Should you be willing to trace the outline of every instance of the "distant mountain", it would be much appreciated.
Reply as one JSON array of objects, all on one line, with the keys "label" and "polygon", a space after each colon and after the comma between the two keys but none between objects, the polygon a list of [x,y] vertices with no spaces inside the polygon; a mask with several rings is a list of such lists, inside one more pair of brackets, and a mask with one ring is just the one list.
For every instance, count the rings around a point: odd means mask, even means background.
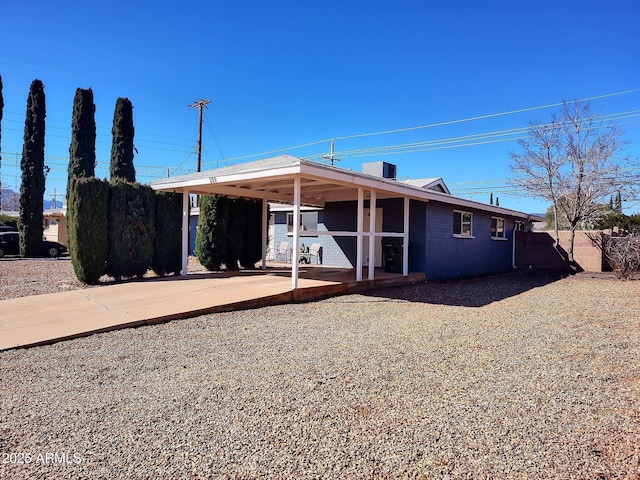
[{"label": "distant mountain", "polygon": [[64,202],[56,200],[54,205],[54,200],[48,201],[49,200],[44,200],[44,208],[45,210],[62,208]]},{"label": "distant mountain", "polygon": [[[0,193],[2,202],[2,211],[19,211],[20,207],[19,202],[19,193],[7,188],[0,189]],[[55,200],[55,204],[52,198],[51,200],[44,200],[43,205],[44,209],[46,210],[58,208],[62,208],[63,204],[62,200]]]},{"label": "distant mountain", "polygon": [[19,206],[19,194],[11,190],[12,189],[3,188],[0,192],[2,200],[2,211],[18,211],[20,207]]}]

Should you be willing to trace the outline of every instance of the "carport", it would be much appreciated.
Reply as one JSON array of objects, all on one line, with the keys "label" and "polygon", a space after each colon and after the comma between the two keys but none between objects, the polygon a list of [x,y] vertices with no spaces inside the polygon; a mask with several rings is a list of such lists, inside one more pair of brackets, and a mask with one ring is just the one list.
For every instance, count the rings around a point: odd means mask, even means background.
[{"label": "carport", "polygon": [[[150,186],[155,190],[183,193],[182,240],[182,274],[186,276],[188,255],[188,237],[189,195],[223,195],[233,198],[243,197],[262,200],[262,268],[266,268],[267,230],[267,202],[293,205],[293,216],[292,249],[295,256],[300,246],[300,206],[324,207],[326,202],[357,201],[357,217],[354,221],[357,228],[353,231],[325,231],[305,232],[306,234],[356,237],[356,279],[359,283],[363,278],[363,241],[369,241],[369,251],[374,251],[376,239],[383,237],[400,237],[403,241],[403,276],[408,276],[409,214],[409,199],[427,201],[425,190],[395,181],[301,159],[287,155],[151,182]],[[375,207],[377,199],[402,198],[404,202],[403,215],[404,227],[402,232],[375,231]],[[292,260],[291,289],[298,289],[298,263]],[[364,207],[365,199],[371,203],[368,232],[363,229]],[[375,266],[370,262],[368,268],[368,280],[375,280]]]}]

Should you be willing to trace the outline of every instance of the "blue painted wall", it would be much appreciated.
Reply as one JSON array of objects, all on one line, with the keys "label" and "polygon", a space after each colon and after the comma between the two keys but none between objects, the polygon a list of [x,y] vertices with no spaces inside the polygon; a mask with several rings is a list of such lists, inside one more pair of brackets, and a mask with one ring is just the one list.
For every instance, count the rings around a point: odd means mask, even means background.
[{"label": "blue painted wall", "polygon": [[464,208],[473,213],[472,226],[473,238],[458,238],[453,236],[453,206],[429,202],[426,207],[426,237],[424,245],[424,253],[425,257],[424,268],[427,278],[442,279],[464,277],[507,271],[511,269],[512,233],[515,219],[505,218],[506,240],[496,240],[491,238],[491,213]]},{"label": "blue painted wall", "polygon": [[[458,238],[453,236],[453,206],[434,202],[422,202],[411,200],[410,204],[409,267],[410,272],[425,272],[428,279],[444,279],[466,277],[508,271],[512,269],[512,237],[515,219],[505,217],[505,240],[491,239],[491,213],[464,208],[473,213],[473,238]],[[308,246],[317,242],[323,244],[323,264],[333,266],[349,268],[356,264],[356,239],[352,237],[319,236],[309,237],[302,236],[301,242]],[[328,202],[318,216],[318,230],[356,231],[357,202]],[[403,232],[403,199],[379,199],[376,206],[383,208],[383,231]],[[292,241],[291,235],[287,235],[286,212],[275,212],[275,223],[274,246],[279,241]],[[369,202],[365,201],[365,208],[369,208]]]},{"label": "blue painted wall", "polygon": [[426,259],[426,203],[412,200],[411,199],[409,213],[410,229],[409,238],[409,270],[412,272],[421,272],[425,271]]},{"label": "blue painted wall", "polygon": [[189,219],[189,255],[195,256],[195,246],[198,224],[199,220],[199,216],[191,215]]}]

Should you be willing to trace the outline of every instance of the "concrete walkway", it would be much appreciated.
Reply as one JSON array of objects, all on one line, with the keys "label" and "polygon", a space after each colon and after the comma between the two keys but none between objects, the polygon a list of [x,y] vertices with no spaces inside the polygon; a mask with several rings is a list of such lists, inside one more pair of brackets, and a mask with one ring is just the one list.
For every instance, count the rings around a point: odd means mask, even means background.
[{"label": "concrete walkway", "polygon": [[32,296],[0,301],[0,350],[39,345],[116,329],[139,326],[222,311],[237,310],[277,304],[311,300],[347,292],[358,291],[382,286],[424,281],[424,274],[413,274],[406,277],[380,272],[373,281],[355,282],[355,270],[311,268],[301,272],[298,290],[291,290],[290,271],[276,270],[231,274],[190,274],[185,277],[172,277],[128,282],[58,293]]}]

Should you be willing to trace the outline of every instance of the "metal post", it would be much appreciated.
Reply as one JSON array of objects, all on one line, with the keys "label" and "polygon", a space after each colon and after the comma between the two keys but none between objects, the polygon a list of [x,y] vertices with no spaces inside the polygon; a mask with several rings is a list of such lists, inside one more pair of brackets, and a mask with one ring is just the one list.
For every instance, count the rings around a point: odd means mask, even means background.
[{"label": "metal post", "polygon": [[375,261],[375,248],[376,238],[375,234],[376,214],[376,192],[372,189],[370,199],[370,209],[369,230],[370,234],[369,239],[369,254],[368,277],[369,281],[374,279]]},{"label": "metal post", "polygon": [[409,258],[409,214],[410,200],[407,196],[404,199],[404,225],[403,248],[403,276],[408,276],[409,270],[408,260]]},{"label": "metal post", "polygon": [[358,188],[357,215],[357,232],[356,237],[357,241],[356,250],[356,281],[362,281],[363,258],[363,229],[364,207],[364,193],[363,188]]},{"label": "metal post", "polygon": [[269,220],[267,215],[268,211],[268,203],[266,199],[262,199],[262,229],[261,233],[262,255],[261,268],[266,270],[266,253],[268,241],[267,234],[268,220]]},{"label": "metal post", "polygon": [[298,288],[298,279],[299,263],[298,263],[300,251],[299,250],[300,245],[299,232],[300,215],[301,185],[300,177],[296,176],[294,179],[294,187],[293,232],[293,242],[291,259],[292,265],[292,276],[291,283],[293,291]]},{"label": "metal post", "polygon": [[182,275],[186,277],[187,273],[189,250],[189,211],[190,207],[189,192],[187,188],[183,189],[182,216],[182,240],[181,238],[182,249],[181,253],[182,257]]}]

